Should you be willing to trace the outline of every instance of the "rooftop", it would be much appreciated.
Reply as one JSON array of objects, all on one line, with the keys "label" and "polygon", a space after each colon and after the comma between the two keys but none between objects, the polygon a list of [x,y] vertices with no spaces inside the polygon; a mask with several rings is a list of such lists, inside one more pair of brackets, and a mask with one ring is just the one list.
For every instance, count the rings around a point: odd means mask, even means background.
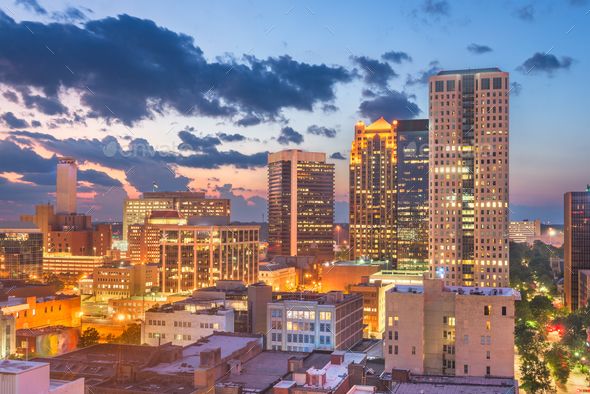
[{"label": "rooftop", "polygon": [[[333,389],[339,386],[343,380],[348,374],[348,366],[353,363],[358,364],[363,363],[367,356],[363,353],[345,352],[342,363],[336,364],[329,362],[321,368],[308,368],[307,373],[312,375],[316,374],[320,375],[325,373],[326,380],[322,388],[325,389]],[[307,384],[303,386],[310,387]]]},{"label": "rooftop", "polygon": [[45,366],[47,366],[48,363],[40,362],[13,360],[4,359],[0,361],[0,374],[19,374],[27,371]]},{"label": "rooftop", "polygon": [[500,68],[494,67],[490,67],[492,68],[484,68],[468,69],[450,70],[440,71],[437,75],[441,76],[444,75],[455,75],[453,74],[465,75],[481,73],[494,72],[501,72]]},{"label": "rooftop", "polygon": [[392,127],[392,124],[387,121],[382,117],[379,119],[367,126],[366,126],[365,130],[370,131],[391,131]]},{"label": "rooftop", "polygon": [[0,231],[4,232],[5,231],[15,230],[19,230],[27,232],[40,232],[40,231],[35,224],[31,222],[15,221],[0,221]]},{"label": "rooftop", "polygon": [[[510,288],[477,287],[457,286],[444,286],[443,291],[456,293],[459,295],[469,295],[494,296],[515,297],[520,300],[520,292],[514,289]],[[424,287],[417,285],[395,285],[389,292],[403,293],[424,294]]]},{"label": "rooftop", "polygon": [[[411,375],[409,382],[398,382],[392,383],[391,394],[413,394],[417,393],[430,394],[503,394],[516,392],[517,382],[511,378],[483,377],[445,376],[422,375]],[[384,373],[380,376],[386,380],[391,378],[391,373]]]}]

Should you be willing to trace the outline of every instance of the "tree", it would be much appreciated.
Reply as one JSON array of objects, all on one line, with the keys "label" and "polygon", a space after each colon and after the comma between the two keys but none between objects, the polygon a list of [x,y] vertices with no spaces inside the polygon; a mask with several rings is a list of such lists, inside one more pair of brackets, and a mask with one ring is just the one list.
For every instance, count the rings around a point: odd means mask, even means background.
[{"label": "tree", "polygon": [[546,296],[541,295],[537,295],[530,301],[529,306],[532,315],[535,320],[542,325],[545,325],[549,320],[550,315],[554,312],[553,302]]},{"label": "tree", "polygon": [[571,370],[571,364],[569,359],[569,355],[566,347],[556,342],[551,348],[545,355],[545,359],[547,362],[555,379],[559,384],[564,385],[567,381],[569,377]]},{"label": "tree", "polygon": [[79,348],[82,348],[97,344],[99,342],[100,336],[98,332],[95,328],[91,327],[90,327],[83,331],[84,332],[80,335],[80,339],[78,345]]},{"label": "tree", "polygon": [[522,363],[520,368],[521,374],[521,387],[528,393],[533,394],[554,392],[550,372],[545,361],[536,354],[532,353],[528,353],[522,357]]},{"label": "tree", "polygon": [[133,323],[127,326],[127,327],[124,331],[116,340],[117,343],[132,344],[141,344],[141,325]]}]

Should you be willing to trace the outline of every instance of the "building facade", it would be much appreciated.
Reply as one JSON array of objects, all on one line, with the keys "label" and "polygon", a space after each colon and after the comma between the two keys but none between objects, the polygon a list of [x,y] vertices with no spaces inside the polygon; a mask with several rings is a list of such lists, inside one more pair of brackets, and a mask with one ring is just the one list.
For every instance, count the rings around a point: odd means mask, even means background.
[{"label": "building facade", "polygon": [[43,271],[47,273],[54,273],[58,275],[79,275],[92,274],[95,268],[97,268],[111,262],[111,258],[108,256],[82,256],[70,255],[66,253],[46,253],[43,257]]},{"label": "building facade", "polygon": [[514,321],[515,301],[520,300],[520,293],[510,288],[484,288],[445,286],[443,279],[424,279],[424,286],[396,286],[386,293],[386,318],[387,324],[384,342],[385,370],[399,369],[408,370],[413,374],[469,376],[491,376],[514,377]]},{"label": "building facade", "polygon": [[14,316],[6,315],[0,311],[0,356],[3,360],[8,358],[8,357],[16,352],[16,325]]},{"label": "building facade", "polygon": [[508,205],[509,201],[509,95],[510,89],[508,73],[495,68],[470,70],[442,71],[429,79],[429,95],[430,130],[429,139],[429,266],[430,276],[444,279],[447,285],[506,287],[509,283]]},{"label": "building facade", "polygon": [[42,272],[43,244],[43,236],[40,230],[31,223],[21,222],[0,222],[0,277],[11,279],[40,279]]},{"label": "building facade", "polygon": [[123,264],[107,265],[100,267],[94,269],[92,277],[93,281],[93,294],[97,302],[102,302],[107,301],[113,298],[129,298],[135,296],[140,296],[159,290],[159,265],[153,264],[143,264],[133,265]]},{"label": "building facade", "polygon": [[188,219],[192,217],[209,218],[218,221],[214,224],[229,224],[230,220],[230,203],[229,199],[218,199],[206,198],[205,193],[200,192],[182,191],[175,192],[144,192],[142,198],[130,199],[126,199],[124,204],[123,219],[123,238],[127,240],[130,225],[143,225],[153,211],[170,210],[176,210],[184,217]]},{"label": "building facade", "polygon": [[428,124],[428,119],[416,119],[414,120],[399,120],[397,126],[397,155],[398,159],[397,170],[397,246],[397,267],[407,269],[425,269],[428,264],[428,184],[429,152],[428,139],[429,135]]},{"label": "building facade", "polygon": [[572,311],[578,309],[579,305],[578,297],[579,271],[585,269],[590,269],[590,186],[586,192],[569,192],[565,194],[564,199],[564,280],[565,302],[566,306]]},{"label": "building facade", "polygon": [[69,157],[58,158],[56,182],[56,212],[59,214],[69,214],[76,213],[77,185],[77,168],[76,159]]},{"label": "building facade", "polygon": [[330,260],[333,256],[334,194],[334,165],[326,162],[326,153],[308,152],[297,150],[285,150],[269,154],[268,161],[268,210],[269,232],[269,254],[273,256],[278,255],[295,256],[300,255],[315,256],[323,260]]},{"label": "building facade", "polygon": [[193,303],[188,300],[180,303],[153,308],[145,312],[145,320],[142,324],[142,342],[154,346],[158,346],[164,343],[170,342],[174,345],[186,346],[196,342],[202,338],[211,335],[216,331],[227,332],[234,332],[234,322],[233,309],[220,307],[210,308],[205,308],[198,303]]},{"label": "building facade", "polygon": [[393,266],[397,261],[397,161],[398,163],[396,120],[391,123],[381,118],[367,127],[363,122],[357,122],[350,155],[349,176],[350,200],[349,227],[350,246],[355,260],[360,258],[386,261]]},{"label": "building facade", "polygon": [[292,293],[290,297],[286,294],[279,300],[268,304],[266,342],[268,350],[298,351],[307,352],[315,349],[326,350],[335,350],[348,349],[361,341],[363,333],[363,305],[362,296],[355,294],[344,295],[341,291],[322,294],[313,293],[309,294],[304,293],[300,294]]},{"label": "building facade", "polygon": [[537,239],[541,236],[541,223],[539,219],[531,221],[527,220],[519,221],[510,221],[509,228],[509,240],[513,242],[520,243],[527,243],[531,244]]},{"label": "building facade", "polygon": [[45,327],[53,325],[60,325],[70,327],[75,327],[80,326],[81,311],[80,296],[58,294],[60,295],[41,297],[8,297],[6,300],[0,301],[0,311],[5,315],[13,316],[15,320],[15,329],[28,329]]},{"label": "building facade", "polygon": [[259,280],[264,283],[272,287],[273,291],[295,291],[298,286],[298,280],[296,269],[295,267],[284,264],[272,263],[259,264]]},{"label": "building facade", "polygon": [[365,338],[381,339],[385,329],[385,310],[386,292],[395,285],[387,284],[380,281],[369,282],[367,277],[364,282],[354,285],[350,287],[350,293],[362,295],[363,301],[363,322],[364,328],[363,333]]}]

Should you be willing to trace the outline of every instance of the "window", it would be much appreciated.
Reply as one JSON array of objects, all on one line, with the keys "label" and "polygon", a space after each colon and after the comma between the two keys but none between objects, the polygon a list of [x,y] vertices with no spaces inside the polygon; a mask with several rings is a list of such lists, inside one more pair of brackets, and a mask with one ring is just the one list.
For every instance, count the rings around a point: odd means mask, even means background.
[{"label": "window", "polygon": [[392,354],[392,345],[389,345],[388,348],[388,353],[391,354]]},{"label": "window", "polygon": [[392,340],[392,331],[388,331],[388,339],[391,340]]},{"label": "window", "polygon": [[482,78],[481,81],[481,89],[490,89],[490,79],[488,78]]},{"label": "window", "polygon": [[398,345],[395,345],[394,348],[394,354],[397,355],[398,355]]},{"label": "window", "polygon": [[480,344],[483,345],[485,344],[485,336],[481,336],[480,339]]},{"label": "window", "polygon": [[464,374],[468,374],[469,370],[468,365],[466,364],[464,364]]},{"label": "window", "polygon": [[487,331],[491,330],[491,323],[490,321],[486,321],[486,330],[489,330]]},{"label": "window", "polygon": [[446,90],[449,91],[455,91],[455,81],[453,80],[447,80],[446,83]]},{"label": "window", "polygon": [[486,366],[486,375],[490,375],[491,373],[491,368],[490,366]]},{"label": "window", "polygon": [[491,305],[485,305],[484,308],[484,315],[489,316],[491,312]]},{"label": "window", "polygon": [[414,346],[412,346],[412,355],[415,355],[416,353],[416,347]]},{"label": "window", "polygon": [[493,78],[493,89],[496,90],[501,89],[502,87],[502,78],[498,77],[494,77],[496,78]]},{"label": "window", "polygon": [[444,81],[435,81],[435,92],[443,92],[444,90]]},{"label": "window", "polygon": [[448,320],[448,325],[453,327],[454,325],[455,327],[455,317],[449,317]]},{"label": "window", "polygon": [[398,331],[395,331],[394,334],[394,340],[396,340],[397,342],[398,338]]},{"label": "window", "polygon": [[502,306],[502,315],[505,316],[507,315],[507,308],[506,306]]},{"label": "window", "polygon": [[491,358],[491,353],[492,352],[488,351],[486,353],[486,359],[490,360]]},{"label": "window", "polygon": [[392,326],[393,324],[393,317],[389,316],[388,319],[388,326]]}]

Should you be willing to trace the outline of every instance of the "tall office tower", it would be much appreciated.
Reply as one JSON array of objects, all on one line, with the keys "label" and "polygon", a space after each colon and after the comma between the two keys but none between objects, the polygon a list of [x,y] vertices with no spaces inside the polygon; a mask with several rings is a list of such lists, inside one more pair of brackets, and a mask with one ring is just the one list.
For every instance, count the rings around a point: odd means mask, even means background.
[{"label": "tall office tower", "polygon": [[334,185],[334,165],[326,162],[326,153],[306,152],[299,150],[286,150],[269,154],[268,161],[268,191],[269,251],[270,255],[305,256],[315,256],[322,260],[329,260],[333,257]]},{"label": "tall office tower", "polygon": [[390,265],[395,265],[397,260],[397,238],[396,234],[397,216],[397,135],[396,131],[397,121],[390,123],[382,118],[367,126],[362,122],[357,122],[350,157],[350,183],[350,227],[349,231],[351,250],[355,259],[362,258],[369,258],[375,260],[388,261]]},{"label": "tall office tower", "polygon": [[180,212],[182,216],[188,219],[192,217],[198,217],[201,219],[207,219],[211,225],[222,225],[230,223],[230,199],[206,198],[205,193],[201,192],[183,191],[176,191],[174,192],[147,192],[143,193],[142,198],[126,199],[124,204],[123,221],[123,238],[127,240],[130,226],[135,225],[143,225],[152,211],[169,210],[174,210]]},{"label": "tall office tower", "polygon": [[58,158],[57,171],[56,194],[56,213],[61,214],[76,213],[76,201],[77,179],[77,167],[75,159],[70,157],[63,157]]},{"label": "tall office tower", "polygon": [[590,185],[585,192],[569,192],[564,195],[564,280],[565,302],[567,307],[571,310],[577,310],[581,303],[579,297],[579,270],[590,269]]},{"label": "tall office tower", "polygon": [[397,184],[398,191],[397,196],[397,241],[398,245],[397,256],[398,268],[415,269],[426,269],[428,265],[428,165],[429,161],[428,130],[428,119],[416,119],[414,120],[399,120],[397,127],[397,155],[398,159],[397,172],[398,179]]},{"label": "tall office tower", "polygon": [[509,74],[496,68],[444,71],[430,78],[429,188],[429,264],[430,276],[444,279],[446,285],[505,287],[509,285],[508,195],[509,181],[508,143],[509,137]]}]

